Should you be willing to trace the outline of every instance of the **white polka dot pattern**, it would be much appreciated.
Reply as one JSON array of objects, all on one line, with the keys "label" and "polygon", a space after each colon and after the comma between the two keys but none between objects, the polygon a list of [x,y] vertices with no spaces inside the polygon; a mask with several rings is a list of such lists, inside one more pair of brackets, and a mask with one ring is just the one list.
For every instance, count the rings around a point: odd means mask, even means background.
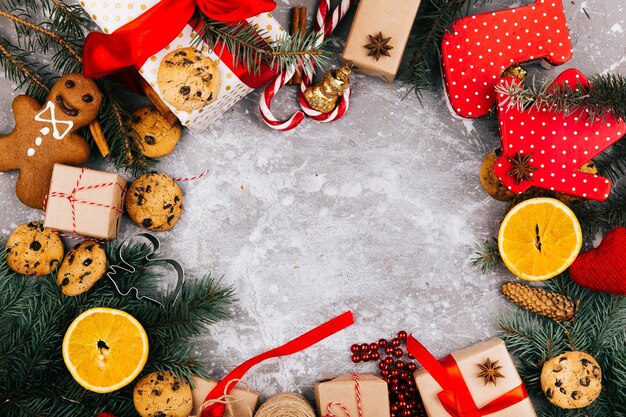
[{"label": "white polka dot pattern", "polygon": [[[217,63],[221,78],[221,85],[217,100],[204,108],[190,112],[180,110],[173,107],[165,99],[164,101],[176,115],[183,125],[195,131],[202,131],[245,96],[254,90],[244,83],[219,56],[205,47],[202,52]],[[110,33],[139,16],[159,2],[159,0],[106,0],[82,0],[80,4],[105,33]],[[146,61],[140,69],[140,73],[149,83],[155,91],[161,95],[157,83],[158,68],[164,56],[175,49],[191,46],[193,38],[193,29],[188,25],[169,45]],[[286,36],[286,32],[270,13],[264,13],[246,20],[260,30],[267,39],[278,40]],[[268,74],[267,81],[276,74]]]},{"label": "white polka dot pattern", "polygon": [[[609,180],[601,176],[580,172],[579,168],[619,140],[626,132],[626,122],[617,120],[611,115],[607,116],[606,120],[593,122],[587,117],[578,112],[567,115],[561,112],[551,111],[544,107],[521,110],[506,103],[507,96],[503,93],[511,83],[520,83],[518,78],[505,78],[500,80],[497,96],[500,127],[502,154],[494,165],[494,172],[503,184],[512,192],[521,193],[533,186],[574,196],[602,201],[609,197],[611,185]],[[522,180],[519,184],[513,176],[508,175],[512,168],[510,159],[519,155],[523,156],[532,154],[529,164],[536,169],[531,174],[532,180]],[[564,84],[589,86],[586,77],[577,69],[568,69],[556,78],[550,87],[555,87]]]},{"label": "white polka dot pattern", "polygon": [[457,20],[442,41],[442,62],[445,85],[452,108],[461,116],[474,118],[486,115],[495,102],[494,88],[504,69],[514,64],[544,58],[554,65],[565,63],[572,57],[572,46],[561,0],[537,0],[535,4],[501,11],[470,16]]}]

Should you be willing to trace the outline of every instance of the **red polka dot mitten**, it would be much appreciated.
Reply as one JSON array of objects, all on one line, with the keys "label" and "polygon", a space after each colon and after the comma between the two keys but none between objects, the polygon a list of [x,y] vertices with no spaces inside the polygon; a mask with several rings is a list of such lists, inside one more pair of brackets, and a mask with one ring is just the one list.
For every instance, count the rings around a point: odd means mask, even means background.
[{"label": "red polka dot mitten", "polygon": [[[542,107],[532,107],[528,109],[521,109],[517,106],[510,105],[506,91],[511,88],[512,83],[522,83],[518,78],[510,77],[501,80],[497,88],[502,153],[494,165],[494,173],[511,192],[522,194],[532,186],[584,198],[602,201],[608,198],[611,187],[610,180],[600,176],[581,172],[579,168],[619,140],[626,131],[626,122],[617,120],[610,113],[605,119],[593,122],[578,112],[567,114]],[[582,73],[574,69],[568,69],[558,76],[548,89],[567,83],[571,85],[589,86],[587,79]]]},{"label": "red polka dot mitten", "polygon": [[626,244],[626,228],[622,227],[616,227],[604,237],[599,247],[586,252],[580,255],[571,266],[569,270],[571,279],[579,285],[592,290],[605,292],[613,294],[619,294],[626,295]]},{"label": "red polka dot mitten", "polygon": [[537,59],[545,59],[555,66],[566,62],[572,57],[572,46],[561,0],[536,0],[535,4],[501,11],[470,16],[457,20],[442,41],[442,60],[444,80],[450,103],[455,112],[464,117],[481,117],[487,114],[495,102],[494,88],[504,70],[512,65]]}]

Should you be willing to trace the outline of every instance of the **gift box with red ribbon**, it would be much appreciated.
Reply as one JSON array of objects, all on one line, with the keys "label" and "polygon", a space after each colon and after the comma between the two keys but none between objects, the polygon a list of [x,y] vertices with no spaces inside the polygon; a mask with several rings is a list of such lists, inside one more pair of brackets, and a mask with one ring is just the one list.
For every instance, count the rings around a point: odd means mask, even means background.
[{"label": "gift box with red ribbon", "polygon": [[123,211],[124,198],[127,181],[119,175],[112,173],[68,166],[60,164],[55,164],[53,170],[49,191],[44,204],[45,216],[44,227],[59,231],[106,240],[116,238]]},{"label": "gift box with red ribbon", "polygon": [[[202,131],[242,98],[274,77],[276,72],[264,64],[259,73],[252,73],[240,62],[235,62],[229,51],[222,47],[215,51],[209,50],[207,46],[194,41],[193,15],[198,9],[211,18],[235,25],[245,21],[256,29],[265,40],[277,41],[287,35],[281,25],[268,12],[259,12],[273,9],[275,5],[271,0],[248,1],[196,0],[91,0],[79,2],[104,33],[91,33],[87,38],[83,52],[84,74],[90,77],[99,77],[129,68],[137,70],[184,125],[195,131]],[[211,59],[216,66],[220,77],[209,75],[213,64],[198,60],[202,64],[177,67],[166,72],[164,63],[180,56],[171,55],[185,48],[201,49],[202,56]],[[204,100],[204,105],[197,103],[195,94]],[[169,77],[172,85],[166,86],[163,80]],[[187,84],[197,74],[199,79]],[[184,104],[196,100],[192,107]],[[180,86],[174,84],[180,80]]]},{"label": "gift box with red ribbon", "polygon": [[436,359],[416,340],[411,335],[407,342],[407,349],[423,367],[415,372],[414,379],[429,417],[537,417],[525,388],[503,341],[497,338],[489,339],[465,349],[456,351],[440,360]]}]

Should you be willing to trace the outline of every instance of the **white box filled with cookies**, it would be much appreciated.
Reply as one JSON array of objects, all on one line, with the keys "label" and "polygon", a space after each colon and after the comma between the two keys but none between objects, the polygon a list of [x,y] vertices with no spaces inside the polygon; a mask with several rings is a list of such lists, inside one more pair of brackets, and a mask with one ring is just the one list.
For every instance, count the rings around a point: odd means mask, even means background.
[{"label": "white box filled with cookies", "polygon": [[[183,125],[194,131],[202,131],[240,100],[256,88],[264,84],[276,74],[266,70],[259,75],[249,74],[242,66],[233,64],[228,51],[217,54],[205,45],[199,50],[199,44],[194,42],[195,36],[194,30],[190,25],[186,25],[182,32],[160,51],[152,56],[139,68],[139,72],[177,117]],[[143,0],[140,5],[134,0],[118,0],[112,1],[92,0],[79,3],[104,32],[110,33],[137,18],[159,2],[159,0]],[[270,13],[263,13],[245,20],[252,26],[263,30],[263,35],[267,41],[276,41],[287,35],[284,29],[273,17]]]}]

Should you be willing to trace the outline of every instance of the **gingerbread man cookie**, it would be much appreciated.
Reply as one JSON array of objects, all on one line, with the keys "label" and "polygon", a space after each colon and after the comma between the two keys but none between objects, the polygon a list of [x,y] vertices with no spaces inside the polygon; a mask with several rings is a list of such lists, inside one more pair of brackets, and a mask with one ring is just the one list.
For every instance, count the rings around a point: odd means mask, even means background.
[{"label": "gingerbread man cookie", "polygon": [[102,97],[95,82],[79,74],[68,74],[57,81],[52,88],[46,101],[42,107],[33,97],[22,95],[15,98],[12,105],[15,121],[15,129],[7,135],[0,136],[0,171],[20,170],[16,186],[16,193],[20,201],[33,208],[41,208],[45,196],[48,192],[54,164],[81,165],[88,160],[90,150],[89,146],[83,137],[75,133],[79,129],[91,123],[97,116],[102,101]]}]

